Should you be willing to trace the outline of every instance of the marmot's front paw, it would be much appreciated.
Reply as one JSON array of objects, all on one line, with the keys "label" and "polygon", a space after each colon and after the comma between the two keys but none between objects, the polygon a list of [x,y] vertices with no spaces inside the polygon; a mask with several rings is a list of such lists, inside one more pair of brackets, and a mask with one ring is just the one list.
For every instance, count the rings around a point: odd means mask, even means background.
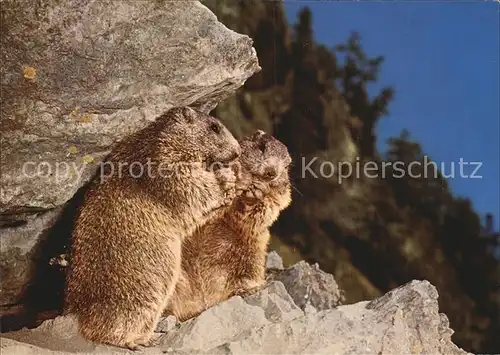
[{"label": "marmot's front paw", "polygon": [[241,164],[237,161],[232,166],[234,173],[235,171],[236,181],[236,192],[237,196],[239,196],[243,194],[248,188],[251,185],[252,181],[252,177],[246,170],[242,168]]},{"label": "marmot's front paw", "polygon": [[250,295],[252,293],[248,290],[244,289],[237,289],[231,293],[231,297],[238,296],[242,298],[244,298]]},{"label": "marmot's front paw", "polygon": [[236,176],[234,171],[232,167],[223,167],[218,169],[215,173],[217,179],[220,184],[223,194],[224,194],[223,199],[224,197],[223,205],[230,205],[236,196]]},{"label": "marmot's front paw", "polygon": [[252,182],[251,177],[244,175],[242,175],[237,179],[236,184],[236,192],[238,196],[243,195],[243,197],[250,188],[252,184]]},{"label": "marmot's front paw", "polygon": [[250,188],[245,191],[244,196],[249,199],[252,200],[262,200],[262,199],[264,195],[262,191],[256,187],[254,186],[250,186]]},{"label": "marmot's front paw", "polygon": [[244,193],[245,197],[251,200],[261,200],[269,193],[270,189],[269,185],[264,183],[254,182],[254,183],[250,185]]},{"label": "marmot's front paw", "polygon": [[241,284],[232,292],[231,296],[239,296],[243,298],[244,298],[255,293],[259,291],[263,288],[263,283],[259,283],[252,281],[250,282]]}]

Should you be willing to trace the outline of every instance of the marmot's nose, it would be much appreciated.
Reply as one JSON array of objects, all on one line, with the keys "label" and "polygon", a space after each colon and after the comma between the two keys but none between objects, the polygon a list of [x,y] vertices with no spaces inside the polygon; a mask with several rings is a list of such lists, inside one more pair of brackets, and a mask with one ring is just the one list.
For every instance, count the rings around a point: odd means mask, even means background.
[{"label": "marmot's nose", "polygon": [[275,168],[271,167],[267,167],[264,172],[264,178],[267,180],[272,180],[277,177],[277,172]]}]

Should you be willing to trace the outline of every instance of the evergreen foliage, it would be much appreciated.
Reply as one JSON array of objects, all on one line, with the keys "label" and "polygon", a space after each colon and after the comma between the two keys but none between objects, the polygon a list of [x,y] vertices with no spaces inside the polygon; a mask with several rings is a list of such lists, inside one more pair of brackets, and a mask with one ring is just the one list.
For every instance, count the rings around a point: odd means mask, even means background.
[{"label": "evergreen foliage", "polygon": [[[294,28],[288,28],[281,2],[206,0],[207,4],[228,27],[253,37],[263,71],[251,78],[236,95],[218,106],[214,113],[237,135],[246,135],[258,128],[273,134],[287,145],[294,159],[293,174],[294,192],[292,205],[283,212],[272,231],[280,238],[272,242],[291,260],[302,259],[319,263],[322,269],[332,272],[345,292],[348,302],[372,298],[413,279],[427,279],[439,289],[441,311],[446,313],[455,332],[453,340],[460,346],[475,353],[499,352],[500,348],[500,269],[492,251],[498,239],[481,237],[481,221],[468,200],[454,195],[444,177],[451,173],[448,164],[443,171],[404,130],[400,136],[389,139],[387,153],[376,152],[376,124],[388,113],[391,101],[396,99],[394,88],[386,87],[370,97],[367,87],[377,82],[384,61],[382,56],[371,57],[363,51],[360,35],[354,32],[346,41],[330,49],[314,42],[312,14],[308,8],[301,9]],[[364,164],[371,162],[384,172],[384,177],[351,176],[339,183],[338,172],[330,178],[316,178],[302,175],[302,158],[318,157],[318,161],[345,162]],[[413,162],[412,176],[400,175],[397,162],[406,167]]]}]

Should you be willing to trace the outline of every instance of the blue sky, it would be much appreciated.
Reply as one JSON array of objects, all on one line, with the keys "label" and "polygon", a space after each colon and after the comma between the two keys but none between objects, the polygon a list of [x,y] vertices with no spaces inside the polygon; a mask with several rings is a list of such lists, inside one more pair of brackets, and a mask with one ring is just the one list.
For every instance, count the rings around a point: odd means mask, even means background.
[{"label": "blue sky", "polygon": [[[500,113],[499,108],[500,86],[499,3],[491,2],[350,2],[309,2],[285,0],[285,6],[289,22],[295,23],[299,9],[307,5],[312,10],[314,38],[318,42],[331,46],[346,41],[351,31],[360,32],[362,49],[370,56],[383,55],[385,59],[377,86],[391,85],[396,90],[395,99],[389,107],[390,114],[382,119],[377,128],[379,150],[386,150],[386,138],[398,135],[403,128],[409,129],[412,138],[420,142],[425,152],[438,163],[443,162],[449,173],[451,164],[455,163],[457,169],[461,157],[466,162],[483,162],[477,174],[483,179],[458,178],[448,179],[454,193],[471,199],[476,210],[483,217],[485,213],[492,212],[495,216],[495,227],[499,229],[500,209]],[[463,173],[471,174],[474,169],[466,166]]]}]

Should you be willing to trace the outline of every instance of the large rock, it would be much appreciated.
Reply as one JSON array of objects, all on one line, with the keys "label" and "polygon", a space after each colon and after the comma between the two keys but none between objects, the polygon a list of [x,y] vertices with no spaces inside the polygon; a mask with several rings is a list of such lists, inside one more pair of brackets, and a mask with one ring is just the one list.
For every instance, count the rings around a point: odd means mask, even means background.
[{"label": "large rock", "polygon": [[266,260],[266,269],[271,270],[283,270],[284,268],[282,259],[276,251],[272,251],[268,253]]},{"label": "large rock", "polygon": [[18,212],[34,209],[49,209],[60,205],[69,200],[90,174],[84,173],[95,168],[95,164],[114,142],[145,125],[164,111],[174,106],[186,105],[201,106],[206,112],[242,85],[247,78],[260,69],[250,37],[235,33],[217,21],[215,15],[197,1],[178,1],[50,0],[34,4],[31,0],[12,0],[2,2],[2,93],[1,117],[2,131],[1,151],[2,171],[2,199],[0,203],[0,212]]},{"label": "large rock", "polygon": [[[310,305],[303,311],[296,305],[281,282],[271,281],[260,291],[243,299],[237,296],[208,309],[197,317],[177,325],[171,316],[160,323],[154,347],[142,349],[135,353],[146,354],[168,353],[173,354],[335,354],[467,354],[451,342],[452,331],[445,315],[439,313],[437,291],[428,281],[414,281],[400,287],[373,301],[340,306],[332,309],[316,310]],[[7,333],[2,341],[2,350],[9,354],[61,354],[65,352],[82,352],[92,354],[121,354],[130,352],[124,349],[92,344],[84,340],[77,334],[74,320],[70,317],[59,317],[44,323],[36,329]]]},{"label": "large rock", "polygon": [[40,239],[41,231],[51,226],[52,220],[42,211],[53,210],[51,217],[95,174],[98,162],[102,160],[116,141],[141,128],[172,106],[190,105],[208,111],[243,84],[247,78],[260,69],[250,37],[227,30],[207,8],[196,1],[179,1],[51,0],[40,2],[29,0],[8,0],[2,2],[2,42],[0,66],[2,91],[2,102],[0,106],[0,159],[2,166],[0,190],[0,229],[2,246],[0,257],[2,280],[19,279],[12,283],[3,283],[0,298],[0,306],[18,302],[35,252],[31,249]]},{"label": "large rock", "polygon": [[[301,308],[305,308],[307,305],[311,305],[315,308],[320,310],[333,308],[339,305],[344,301],[344,297],[333,276],[320,270],[318,264],[311,265],[302,261],[279,273],[272,273],[269,279],[279,281],[283,283],[296,304]],[[268,260],[277,257],[274,255],[269,255]]]},{"label": "large rock", "polygon": [[446,354],[446,355],[467,353],[455,346],[450,339],[452,332],[449,328],[446,316],[438,313],[437,290],[427,282],[414,281],[396,290],[373,302],[362,302],[347,306],[341,306],[337,309],[311,313],[288,322],[267,325],[208,351],[212,354],[259,354],[277,353],[300,354]]}]

